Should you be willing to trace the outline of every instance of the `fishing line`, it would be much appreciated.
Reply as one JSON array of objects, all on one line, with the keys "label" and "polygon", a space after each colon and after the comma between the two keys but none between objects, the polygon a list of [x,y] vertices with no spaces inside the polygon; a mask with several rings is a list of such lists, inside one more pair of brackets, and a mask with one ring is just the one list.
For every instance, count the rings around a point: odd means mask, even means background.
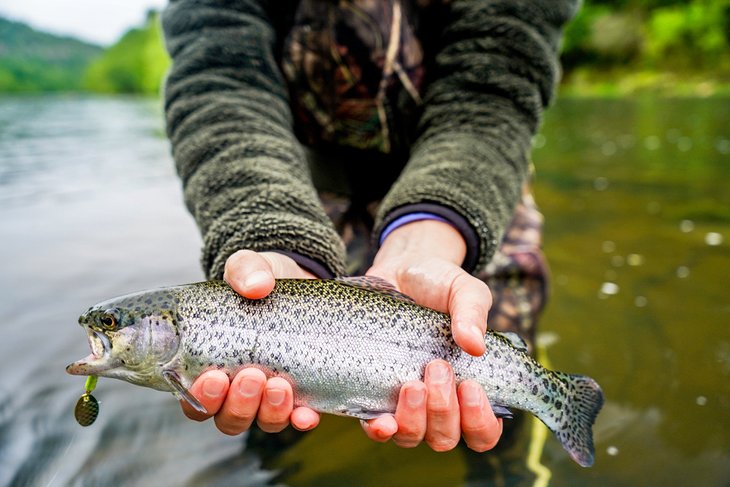
[{"label": "fishing line", "polygon": [[[551,478],[552,474],[551,470],[541,463],[541,459],[548,435],[548,428],[536,417],[532,418],[531,436],[526,463],[527,467],[536,477],[532,487],[547,487]],[[538,344],[536,347],[537,360],[547,368],[552,368],[547,353],[547,348],[543,345]]]},{"label": "fishing line", "polygon": [[[63,460],[67,456],[70,449],[73,443],[76,439],[78,434],[78,428],[74,428],[74,432],[64,452],[59,459],[59,461]],[[46,487],[50,487],[54,483],[57,476],[60,470],[60,466],[56,471],[53,476],[49,481]]]}]

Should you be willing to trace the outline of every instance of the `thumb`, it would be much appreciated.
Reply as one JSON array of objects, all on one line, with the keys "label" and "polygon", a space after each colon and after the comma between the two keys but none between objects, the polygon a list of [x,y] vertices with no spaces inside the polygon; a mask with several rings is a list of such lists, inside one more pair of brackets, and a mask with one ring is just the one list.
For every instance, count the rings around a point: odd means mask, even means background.
[{"label": "thumb", "polygon": [[243,296],[250,299],[259,299],[265,297],[273,290],[275,283],[275,278],[273,269],[270,261],[266,259],[260,254],[250,250],[240,250],[231,255],[226,261],[223,279],[238,293]]}]

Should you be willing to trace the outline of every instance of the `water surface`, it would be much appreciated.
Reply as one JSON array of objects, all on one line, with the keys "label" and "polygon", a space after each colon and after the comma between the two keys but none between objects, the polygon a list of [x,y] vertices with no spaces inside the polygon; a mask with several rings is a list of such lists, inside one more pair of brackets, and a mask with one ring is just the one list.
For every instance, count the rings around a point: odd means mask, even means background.
[{"label": "water surface", "polygon": [[542,440],[540,430],[527,420],[504,443],[500,454],[434,453],[425,448],[406,450],[367,441],[354,420],[325,416],[321,426],[288,449],[273,444],[261,451],[247,451],[241,438],[220,435],[211,423],[196,424],[184,418],[172,396],[102,378],[95,394],[102,404],[100,419],[90,428],[80,428],[72,418],[73,405],[83,389],[83,378],[66,376],[64,365],[89,353],[84,334],[75,320],[93,302],[139,289],[199,280],[199,235],[184,206],[164,135],[158,101],[127,98],[65,97],[0,98],[0,252],[3,258],[0,280],[0,485],[343,485],[597,485],[726,486],[730,480],[730,306],[728,295],[730,267],[730,135],[727,129],[730,100],[561,100],[549,113],[534,154],[537,171],[535,193],[546,217],[546,249],[553,272],[552,299],[540,327],[544,356],[557,369],[591,375],[602,384],[608,400],[596,426],[597,464],[589,470],[575,466],[552,437]]}]

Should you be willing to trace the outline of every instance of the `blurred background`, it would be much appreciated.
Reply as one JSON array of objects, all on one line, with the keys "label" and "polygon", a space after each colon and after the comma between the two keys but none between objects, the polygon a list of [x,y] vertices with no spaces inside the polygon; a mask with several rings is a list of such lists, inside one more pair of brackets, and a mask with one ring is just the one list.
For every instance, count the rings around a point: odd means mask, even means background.
[{"label": "blurred background", "polygon": [[72,409],[83,388],[83,379],[64,374],[65,365],[89,353],[85,335],[76,324],[77,316],[95,302],[135,290],[200,280],[198,231],[184,207],[165,135],[159,92],[169,62],[160,37],[158,10],[164,7],[164,0],[0,1],[0,426],[0,485],[330,485],[385,485],[730,486],[730,79],[730,0],[656,0],[588,1],[566,31],[562,53],[564,74],[557,98],[534,141],[535,193],[546,219],[544,247],[552,268],[551,299],[539,329],[539,357],[557,370],[591,375],[602,385],[608,401],[595,426],[597,461],[592,469],[579,469],[537,421],[520,418],[495,452],[478,456],[461,449],[442,454],[368,442],[354,420],[330,417],[291,448],[282,448],[276,436],[257,450],[246,449],[241,438],[222,436],[211,424],[186,421],[171,396],[102,379],[95,393],[103,408],[97,424],[83,429],[73,421]]}]

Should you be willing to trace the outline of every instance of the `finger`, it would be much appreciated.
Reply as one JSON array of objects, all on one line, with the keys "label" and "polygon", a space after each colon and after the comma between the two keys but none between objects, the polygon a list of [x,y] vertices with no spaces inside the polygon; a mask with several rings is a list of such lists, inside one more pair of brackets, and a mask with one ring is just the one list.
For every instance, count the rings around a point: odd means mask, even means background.
[{"label": "finger", "polygon": [[427,422],[426,401],[427,389],[425,384],[420,381],[412,381],[404,384],[401,388],[399,395],[395,417],[398,429],[396,433],[393,437],[394,442],[399,446],[406,448],[412,448],[418,445],[424,438],[426,431]]},{"label": "finger", "polygon": [[272,291],[275,284],[274,274],[272,268],[271,263],[260,254],[250,250],[240,250],[229,256],[226,262],[223,278],[236,292],[245,297],[252,299],[259,299],[265,297]]},{"label": "finger", "polygon": [[315,428],[319,424],[320,416],[316,411],[306,407],[298,407],[292,411],[290,418],[291,423],[294,428],[300,431],[308,431]]},{"label": "finger", "polygon": [[289,256],[276,252],[261,252],[259,255],[268,262],[276,278],[316,278],[315,275],[301,267]]},{"label": "finger", "polygon": [[189,391],[201,404],[206,409],[207,413],[202,413],[196,410],[185,401],[180,401],[184,414],[189,418],[196,421],[204,421],[217,413],[221,407],[226,396],[229,386],[229,378],[224,372],[217,370],[212,370],[202,374],[193,384]]},{"label": "finger", "polygon": [[367,421],[361,421],[362,428],[367,436],[372,440],[378,442],[385,442],[391,439],[398,429],[398,425],[393,415],[389,414],[385,414],[377,418]]},{"label": "finger", "polygon": [[460,274],[453,282],[449,297],[448,312],[451,317],[453,337],[455,341],[463,350],[472,355],[480,357],[486,350],[484,337],[487,326],[487,316],[492,304],[492,296],[490,290],[484,282],[467,274]]},{"label": "finger", "polygon": [[216,426],[222,432],[229,435],[237,435],[249,429],[256,416],[261,400],[264,387],[267,381],[265,374],[256,368],[247,368],[239,372],[231,383],[227,396],[219,412],[215,417]]},{"label": "finger", "polygon": [[457,445],[461,435],[459,409],[454,377],[451,367],[444,360],[434,360],[426,367],[425,381],[427,388],[427,427],[425,437],[426,442],[434,451],[447,451],[452,449]]},{"label": "finger", "polygon": [[289,423],[289,419],[293,409],[293,394],[291,386],[287,381],[279,377],[274,377],[269,379],[265,387],[257,419],[257,423],[262,430],[269,433],[281,432]]},{"label": "finger", "polygon": [[461,428],[464,439],[469,448],[478,452],[483,452],[491,449],[497,444],[502,432],[502,420],[495,417],[482,386],[475,382],[466,380],[459,385],[458,392],[461,416]]}]

